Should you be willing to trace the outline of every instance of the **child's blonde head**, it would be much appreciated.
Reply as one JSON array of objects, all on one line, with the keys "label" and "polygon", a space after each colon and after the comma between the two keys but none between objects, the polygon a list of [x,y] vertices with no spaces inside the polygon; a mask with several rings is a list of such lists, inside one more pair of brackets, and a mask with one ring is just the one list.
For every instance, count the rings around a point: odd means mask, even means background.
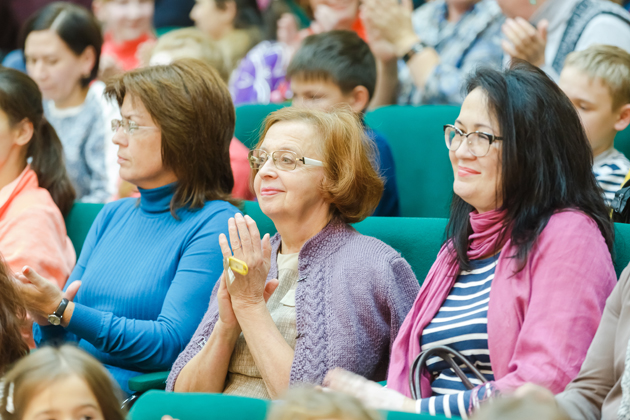
[{"label": "child's blonde head", "polygon": [[208,36],[196,28],[186,28],[172,31],[160,37],[152,52],[151,64],[168,64],[164,62],[162,57],[167,58],[171,62],[183,58],[192,58],[200,60],[217,70],[221,78],[227,83],[229,76],[230,63],[228,61],[227,54],[220,45]]},{"label": "child's blonde head", "polygon": [[382,418],[378,413],[363,406],[361,402],[355,398],[348,395],[334,392],[325,392],[312,388],[305,387],[303,388],[296,388],[288,391],[282,399],[274,403],[267,420],[381,420]]},{"label": "child's blonde head", "polygon": [[610,45],[593,45],[584,50],[573,52],[568,55],[564,64],[565,67],[571,67],[585,74],[590,80],[599,79],[608,88],[612,99],[612,109],[614,110],[625,104],[630,104],[630,54],[624,50],[618,47]]},{"label": "child's blonde head", "polygon": [[120,407],[121,401],[120,389],[113,382],[109,374],[99,362],[91,356],[76,347],[66,345],[59,348],[45,347],[32,353],[18,362],[5,376],[2,383],[0,393],[0,417],[4,420],[21,420],[30,402],[38,393],[60,381],[73,376],[79,377],[87,384],[98,403],[104,419],[109,420],[125,420],[125,415]]}]

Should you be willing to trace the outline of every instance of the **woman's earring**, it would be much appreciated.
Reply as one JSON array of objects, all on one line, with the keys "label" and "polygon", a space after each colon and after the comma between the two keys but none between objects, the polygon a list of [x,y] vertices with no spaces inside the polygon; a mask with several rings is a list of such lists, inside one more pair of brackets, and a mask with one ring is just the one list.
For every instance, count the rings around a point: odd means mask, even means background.
[{"label": "woman's earring", "polygon": [[537,0],[529,0],[530,4],[532,5],[536,5]]}]

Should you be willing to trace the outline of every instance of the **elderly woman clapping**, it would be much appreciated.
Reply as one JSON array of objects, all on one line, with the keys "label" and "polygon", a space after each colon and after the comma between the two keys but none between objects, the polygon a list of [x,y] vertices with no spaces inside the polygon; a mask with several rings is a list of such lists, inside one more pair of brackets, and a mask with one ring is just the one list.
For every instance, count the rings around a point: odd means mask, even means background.
[{"label": "elderly woman clapping", "polygon": [[275,398],[294,383],[321,383],[327,371],[338,366],[377,381],[385,377],[391,345],[419,287],[409,264],[392,248],[375,239],[360,234],[347,224],[360,221],[373,212],[381,196],[383,184],[371,164],[372,144],[364,136],[360,122],[354,114],[345,110],[326,112],[285,107],[267,117],[260,143],[250,154],[255,190],[262,211],[272,219],[279,233],[270,239],[267,234],[261,239],[256,224],[250,217],[238,215],[229,221],[230,248],[225,237],[219,238],[224,257],[234,256],[250,266],[246,276],[235,273],[233,282],[224,275],[212,294],[209,309],[188,346],[175,362],[166,389],[182,392],[220,392],[263,398]]}]

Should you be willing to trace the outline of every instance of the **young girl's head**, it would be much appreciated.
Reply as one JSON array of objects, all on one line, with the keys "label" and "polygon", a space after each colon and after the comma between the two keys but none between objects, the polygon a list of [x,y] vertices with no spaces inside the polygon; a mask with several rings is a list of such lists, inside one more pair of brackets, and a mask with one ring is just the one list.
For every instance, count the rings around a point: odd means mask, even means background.
[{"label": "young girl's head", "polygon": [[41,94],[36,83],[27,75],[16,70],[0,67],[0,173],[6,168],[24,168],[29,158],[31,169],[36,173],[40,187],[48,190],[53,200],[64,216],[68,214],[73,204],[76,195],[66,170],[62,145],[54,129],[44,117]]},{"label": "young girl's head", "polygon": [[[100,26],[93,15],[86,9],[80,6],[63,2],[55,2],[43,8],[30,17],[25,25],[22,37],[22,45],[25,55],[27,72],[37,83],[45,99],[51,99],[60,107],[80,105],[85,98],[85,92],[90,82],[97,77],[102,44],[102,37]],[[83,92],[83,96],[79,104],[75,103]]]},{"label": "young girl's head", "polygon": [[93,5],[93,9],[97,18],[104,24],[105,30],[111,34],[114,39],[118,43],[137,39],[146,34],[151,33],[154,10],[154,0],[94,0]]},{"label": "young girl's head", "polygon": [[0,254],[0,297],[0,379],[8,367],[15,362],[28,354],[29,349],[21,334],[21,329],[23,322],[26,317],[26,311],[19,293],[17,289],[14,285],[14,281],[4,260]]},{"label": "young girl's head", "polygon": [[124,420],[125,416],[120,407],[120,392],[102,365],[92,357],[75,347],[64,346],[59,348],[46,347],[38,350],[21,360],[6,375],[3,380],[0,404],[0,414],[3,420],[58,420],[91,418],[93,420]]}]

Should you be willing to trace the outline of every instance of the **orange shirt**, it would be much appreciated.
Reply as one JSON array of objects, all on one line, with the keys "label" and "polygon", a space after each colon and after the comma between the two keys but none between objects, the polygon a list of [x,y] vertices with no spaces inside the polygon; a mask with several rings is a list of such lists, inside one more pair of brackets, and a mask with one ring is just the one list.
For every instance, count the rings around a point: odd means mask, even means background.
[{"label": "orange shirt", "polygon": [[25,265],[29,265],[44,277],[57,283],[59,287],[63,288],[76,262],[76,255],[72,244],[67,235],[64,218],[47,190],[39,187],[38,178],[34,171],[28,165],[20,176],[12,182],[0,190],[0,251],[13,272],[20,272]]}]

